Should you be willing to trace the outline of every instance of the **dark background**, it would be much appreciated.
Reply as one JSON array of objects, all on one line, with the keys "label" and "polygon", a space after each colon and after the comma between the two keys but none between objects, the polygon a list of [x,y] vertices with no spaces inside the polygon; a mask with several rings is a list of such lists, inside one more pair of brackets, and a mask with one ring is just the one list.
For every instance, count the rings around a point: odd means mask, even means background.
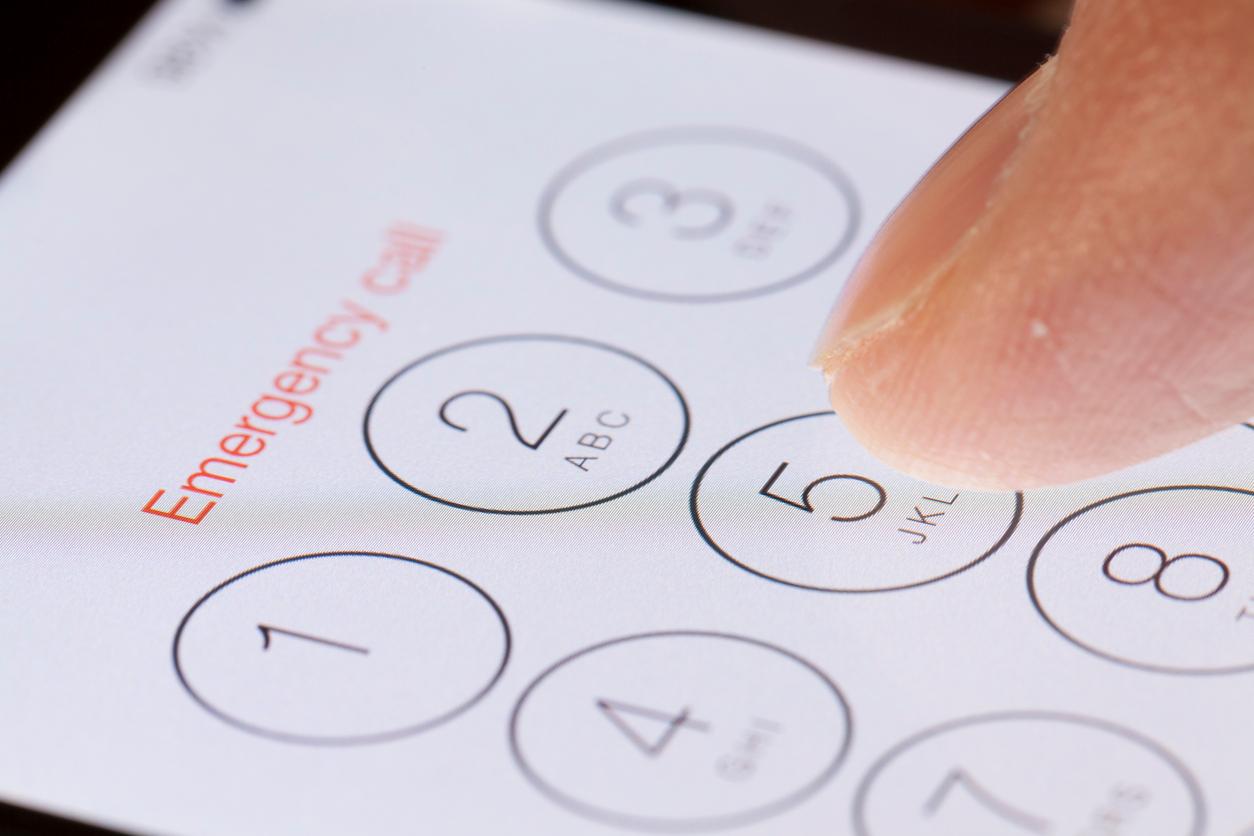
[{"label": "dark background", "polygon": [[[634,0],[658,4],[1013,81],[1023,78],[1055,47],[1069,4],[1068,0],[754,0]],[[152,4],[149,0],[7,0],[0,11],[0,169],[7,164]],[[108,832],[0,803],[0,832],[13,836],[44,834],[98,834]],[[202,0],[206,2],[261,3],[267,0]]]},{"label": "dark background", "polygon": [[[634,0],[678,8],[1013,81],[1023,78],[1053,49],[1066,14],[1069,0]],[[10,160],[152,4],[152,0],[7,0],[0,9],[0,169]],[[267,0],[202,0],[206,2],[261,3]]]}]

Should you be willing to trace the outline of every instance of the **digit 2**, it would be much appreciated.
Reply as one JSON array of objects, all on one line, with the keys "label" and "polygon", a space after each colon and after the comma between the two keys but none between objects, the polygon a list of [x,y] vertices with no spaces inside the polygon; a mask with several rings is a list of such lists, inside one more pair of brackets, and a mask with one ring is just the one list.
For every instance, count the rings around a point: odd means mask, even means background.
[{"label": "digit 2", "polygon": [[438,413],[442,422],[456,430],[465,432],[468,428],[455,422],[448,417],[447,412],[453,402],[467,397],[476,396],[485,397],[495,401],[501,405],[505,411],[513,435],[520,444],[533,450],[537,450],[566,415],[568,410],[563,408],[534,441],[528,441],[522,434],[518,426],[514,411],[509,403],[504,398],[497,394],[486,390],[468,390],[455,394],[447,399],[441,406]]}]

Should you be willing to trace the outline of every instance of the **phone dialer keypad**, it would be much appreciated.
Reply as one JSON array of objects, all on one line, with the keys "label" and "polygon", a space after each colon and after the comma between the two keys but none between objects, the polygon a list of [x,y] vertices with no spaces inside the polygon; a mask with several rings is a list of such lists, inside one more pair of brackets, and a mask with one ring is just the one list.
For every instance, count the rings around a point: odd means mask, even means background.
[{"label": "phone dialer keypad", "polygon": [[536,787],[571,811],[602,821],[643,830],[704,830],[735,826],[770,816],[806,798],[832,777],[843,762],[851,737],[851,716],[840,690],[821,670],[792,653],[758,640],[719,632],[675,631],[627,636],[587,648],[554,664],[529,686],[516,706],[511,723],[511,744],[519,766]]},{"label": "phone dialer keypad", "polygon": [[386,382],[370,403],[365,420],[366,443],[375,462],[394,481],[418,495],[458,508],[502,514],[540,514],[584,508],[619,497],[644,485],[670,465],[684,445],[688,430],[688,408],[677,386],[662,371],[629,352],[591,340],[553,335],[521,335],[482,339],[445,348],[411,363]]},{"label": "phone dialer keypad", "polygon": [[297,556],[256,567],[222,583],[199,600],[184,617],[174,637],[174,657],[179,680],[194,700],[213,715],[244,731],[290,743],[338,745],[375,743],[421,732],[457,716],[480,700],[501,676],[510,652],[510,631],[502,611],[488,594],[464,577],[435,564],[399,555],[365,552],[336,552]]},{"label": "phone dialer keypad", "polygon": [[1053,629],[1077,646],[1115,662],[1160,672],[1184,674],[1242,673],[1254,670],[1254,560],[1248,548],[1248,522],[1254,513],[1254,490],[1224,486],[1185,485],[1143,489],[1106,498],[1071,514],[1042,538],[1029,562],[1028,577],[1033,604]]},{"label": "phone dialer keypad", "polygon": [[1089,836],[1199,836],[1205,820],[1204,800],[1195,778],[1167,749],[1137,732],[1096,718],[1051,712],[1004,712],[960,719],[914,734],[880,757],[860,783],[853,808],[857,836],[969,836],[973,834],[1073,834]]},{"label": "phone dialer keypad", "polygon": [[834,413],[822,412],[780,420],[746,433],[717,452],[700,471],[691,493],[692,516],[707,544],[734,564],[769,579],[804,588],[832,592],[869,592],[907,588],[936,581],[970,568],[997,550],[1009,537],[1020,519],[1022,500],[1017,494],[956,491],[909,478],[876,461],[847,433]]},{"label": "phone dialer keypad", "polygon": [[857,231],[859,211],[853,187],[846,175],[822,155],[791,140],[740,128],[701,127],[668,129],[628,136],[586,153],[560,172],[546,191],[540,209],[541,232],[552,253],[574,273],[594,283],[627,294],[664,301],[713,302],[747,298],[787,287],[819,273],[845,252]]}]

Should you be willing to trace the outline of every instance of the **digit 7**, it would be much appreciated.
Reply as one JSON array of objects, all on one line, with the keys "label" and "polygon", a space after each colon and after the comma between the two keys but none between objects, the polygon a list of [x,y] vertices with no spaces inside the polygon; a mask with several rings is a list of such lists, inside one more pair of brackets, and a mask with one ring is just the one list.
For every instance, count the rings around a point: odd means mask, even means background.
[{"label": "digit 7", "polygon": [[948,772],[936,789],[923,806],[924,812],[930,817],[935,815],[955,786],[962,786],[978,804],[998,817],[1022,830],[1040,834],[1048,833],[1052,829],[1052,825],[1049,821],[1016,808],[995,796],[972,778],[966,771],[959,767]]}]

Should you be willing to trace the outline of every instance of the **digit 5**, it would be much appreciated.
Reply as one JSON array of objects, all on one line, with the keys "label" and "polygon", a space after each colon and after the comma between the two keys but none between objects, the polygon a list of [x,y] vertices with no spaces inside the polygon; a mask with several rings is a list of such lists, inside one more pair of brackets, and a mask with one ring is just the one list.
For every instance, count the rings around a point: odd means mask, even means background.
[{"label": "digit 5", "polygon": [[780,464],[759,491],[760,495],[770,498],[812,514],[815,509],[810,500],[811,492],[821,484],[842,480],[847,480],[870,487],[875,493],[876,498],[869,510],[864,513],[846,516],[834,515],[830,519],[839,522],[854,522],[869,518],[882,509],[887,500],[887,494],[883,487],[873,480],[853,474],[839,474],[822,476],[806,485],[801,494],[800,501],[793,500],[770,491],[789,465],[786,461]]}]

